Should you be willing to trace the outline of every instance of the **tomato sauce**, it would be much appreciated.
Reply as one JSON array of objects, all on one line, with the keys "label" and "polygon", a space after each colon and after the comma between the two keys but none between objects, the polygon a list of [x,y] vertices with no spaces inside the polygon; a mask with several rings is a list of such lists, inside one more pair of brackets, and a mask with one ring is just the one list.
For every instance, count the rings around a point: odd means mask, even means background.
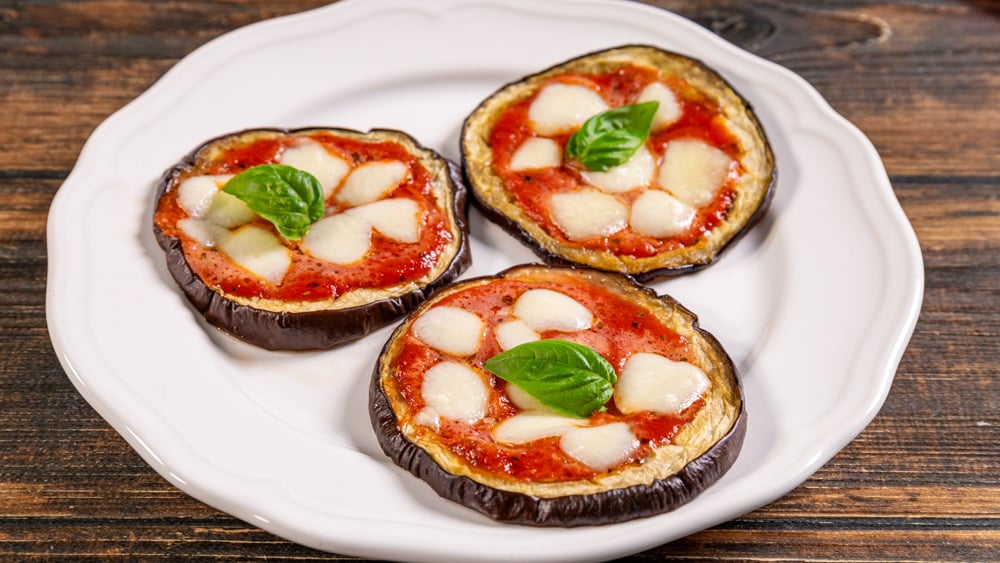
[{"label": "tomato sauce", "polygon": [[[436,305],[460,307],[476,314],[487,323],[485,339],[475,355],[466,359],[474,366],[481,367],[485,361],[502,351],[494,336],[498,324],[512,320],[511,305],[527,289],[544,288],[557,290],[588,306],[596,318],[591,329],[575,332],[545,331],[541,338],[561,338],[588,345],[606,358],[619,373],[630,355],[636,352],[656,353],[675,361],[693,361],[692,352],[686,340],[654,317],[645,309],[619,296],[593,286],[566,280],[527,283],[519,280],[498,279],[488,284],[471,287],[441,299]],[[559,447],[559,439],[554,437],[517,445],[498,443],[491,438],[491,431],[495,425],[519,412],[504,392],[505,381],[493,376],[490,381],[492,388],[486,416],[474,424],[442,419],[436,438],[452,451],[480,471],[530,482],[548,482],[588,479],[600,473],[566,455]],[[619,421],[629,423],[641,445],[624,464],[639,463],[655,448],[667,444],[700,410],[705,401],[699,399],[681,413],[665,414],[645,412],[626,415],[617,410],[612,399],[606,411],[593,414],[589,421],[601,424]],[[392,373],[397,387],[411,414],[417,413],[426,406],[421,396],[422,375],[431,367],[444,359],[441,353],[428,346],[411,334],[406,334]],[[427,427],[419,427],[421,432],[435,432]]]},{"label": "tomato sauce", "polygon": [[[530,97],[511,106],[500,116],[491,133],[490,141],[496,173],[502,178],[508,191],[532,219],[551,236],[564,245],[642,258],[690,246],[724,220],[735,198],[735,183],[740,174],[739,167],[734,167],[725,183],[711,202],[697,210],[694,220],[686,231],[670,237],[658,238],[641,235],[628,227],[609,236],[575,241],[568,239],[549,216],[548,201],[554,193],[574,191],[586,185],[578,172],[565,164],[557,168],[511,171],[509,165],[514,152],[528,138],[535,136],[528,119],[528,110],[535,97]],[[740,149],[736,138],[726,127],[719,108],[683,80],[676,77],[662,77],[653,69],[628,65],[604,75],[571,73],[555,76],[549,81],[589,86],[602,96],[610,108],[633,103],[644,87],[653,82],[660,81],[672,89],[684,109],[681,118],[671,125],[651,135],[645,144],[657,161],[661,159],[668,143],[673,139],[688,138],[700,139],[721,150],[738,162]],[[639,189],[617,195],[629,206],[642,194]],[[564,147],[570,134],[550,137]]]},{"label": "tomato sauce", "polygon": [[[431,188],[431,175],[404,146],[390,141],[368,142],[341,137],[329,132],[311,132],[307,134],[257,139],[251,143],[226,149],[216,158],[178,175],[160,198],[154,220],[165,235],[179,238],[188,264],[207,286],[241,297],[296,301],[315,301],[335,298],[357,288],[383,288],[420,279],[430,271],[453,237],[447,226],[445,211],[439,208]],[[186,178],[197,175],[236,174],[253,166],[277,162],[283,150],[304,136],[323,144],[328,150],[356,166],[365,162],[392,159],[408,164],[410,176],[386,197],[408,197],[418,202],[422,210],[419,241],[412,244],[400,243],[373,231],[371,246],[365,258],[351,264],[341,265],[314,258],[300,249],[299,242],[278,237],[291,252],[291,266],[280,283],[272,284],[255,276],[232,261],[218,249],[205,247],[189,237],[176,224],[189,215],[177,202],[177,186]],[[344,210],[331,199],[327,200],[326,217]],[[251,223],[278,234],[271,223],[259,217]]]}]

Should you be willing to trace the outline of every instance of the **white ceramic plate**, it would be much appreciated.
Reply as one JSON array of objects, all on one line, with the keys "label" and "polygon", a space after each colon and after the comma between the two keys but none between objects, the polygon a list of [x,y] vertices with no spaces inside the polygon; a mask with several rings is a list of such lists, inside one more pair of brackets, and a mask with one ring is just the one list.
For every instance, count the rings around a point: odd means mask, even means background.
[{"label": "white ceramic plate", "polygon": [[[606,559],[644,550],[746,513],[777,498],[801,483],[861,431],[880,409],[915,323],[922,296],[923,272],[920,251],[872,145],[797,75],[742,51],[676,15],[640,4],[599,0],[432,0],[347,0],[325,8],[240,29],[208,44],[183,60],[148,91],[97,128],[52,204],[48,226],[49,262],[47,312],[51,336],[60,361],[80,393],[165,479],[200,500],[278,535],[323,550],[376,558],[439,561],[581,561]],[[399,128],[455,160],[462,117],[502,84],[577,55],[625,43],[649,43],[699,58],[718,70],[754,104],[774,146],[781,177],[769,216],[716,265],[692,276],[655,284],[701,315],[701,325],[722,340],[744,376],[750,428],[743,452],[731,472],[697,499],[673,513],[618,525],[572,529],[540,529],[498,524],[437,497],[425,484],[389,463],[375,442],[367,414],[367,386],[375,358],[390,328],[343,348],[317,354],[268,353],[233,341],[203,324],[174,285],[150,230],[156,180],[165,169],[207,138],[250,127],[326,125]],[[536,257],[474,213],[471,276],[489,274]]]}]

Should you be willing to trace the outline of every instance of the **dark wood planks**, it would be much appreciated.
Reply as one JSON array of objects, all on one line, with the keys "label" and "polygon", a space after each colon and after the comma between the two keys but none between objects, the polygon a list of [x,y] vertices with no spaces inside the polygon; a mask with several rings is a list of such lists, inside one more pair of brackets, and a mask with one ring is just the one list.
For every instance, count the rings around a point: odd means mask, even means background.
[{"label": "dark wood planks", "polygon": [[[916,232],[924,254],[927,290],[920,320],[883,410],[862,434],[803,485],[772,504],[743,517],[636,556],[637,560],[994,561],[1000,551],[1000,474],[998,366],[1000,362],[1000,74],[998,2],[758,2],[670,0],[653,2],[689,17],[738,44],[798,72],[871,139],[883,157],[897,195]],[[351,559],[292,545],[185,496],[156,475],[76,393],[53,354],[45,325],[45,218],[50,200],[72,167],[88,135],[106,117],[134,98],[192,49],[235,27],[324,4],[320,0],[204,2],[49,1],[31,2],[0,0],[0,363],[0,560],[174,560],[188,558],[283,561]]]}]

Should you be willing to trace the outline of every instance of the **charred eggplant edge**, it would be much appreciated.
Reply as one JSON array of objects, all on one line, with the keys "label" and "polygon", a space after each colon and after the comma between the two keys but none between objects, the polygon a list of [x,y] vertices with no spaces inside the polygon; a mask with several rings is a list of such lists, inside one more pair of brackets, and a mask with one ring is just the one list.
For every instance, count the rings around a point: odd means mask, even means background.
[{"label": "charred eggplant edge", "polygon": [[[689,502],[722,477],[734,464],[742,448],[746,432],[747,416],[742,384],[732,360],[714,335],[699,327],[697,316],[671,297],[657,294],[650,288],[640,286],[629,277],[622,275],[622,279],[685,315],[691,329],[699,334],[718,355],[739,406],[728,430],[708,448],[677,471],[648,483],[639,483],[588,494],[575,494],[557,497],[545,497],[494,488],[463,475],[457,475],[444,468],[421,447],[407,438],[399,427],[397,417],[381,383],[384,363],[392,345],[408,328],[408,321],[397,327],[384,346],[373,371],[369,389],[369,415],[380,447],[393,462],[425,482],[441,497],[465,506],[499,522],[540,527],[575,527],[619,523],[669,512]],[[504,277],[512,271],[535,265],[517,265],[491,276],[465,280],[454,285]],[[445,287],[438,295],[421,305],[420,311],[448,293]],[[571,266],[566,269],[577,270],[586,268]]]},{"label": "charred eggplant edge", "polygon": [[241,340],[268,350],[301,351],[326,349],[358,339],[401,318],[414,309],[430,295],[455,279],[471,265],[472,259],[468,238],[468,192],[458,166],[435,151],[420,144],[407,133],[391,129],[372,129],[366,132],[334,127],[304,127],[294,129],[272,128],[254,128],[218,136],[205,142],[190,152],[161,176],[154,204],[154,213],[160,198],[166,193],[176,175],[194,165],[201,153],[221,141],[259,132],[291,135],[314,131],[325,131],[358,135],[386,134],[394,137],[400,135],[410,140],[416,149],[445,164],[451,197],[451,208],[445,210],[453,221],[452,230],[458,238],[454,254],[450,262],[437,277],[413,291],[351,307],[299,312],[271,311],[242,304],[211,288],[193,271],[185,258],[179,238],[165,235],[153,220],[153,229],[156,240],[165,253],[168,271],[193,307],[212,325]]},{"label": "charred eggplant edge", "polygon": [[[483,214],[531,250],[548,265],[578,265],[627,274],[641,282],[648,282],[658,278],[678,276],[700,270],[717,262],[724,252],[747,234],[762,218],[770,207],[777,183],[778,173],[770,141],[750,102],[716,71],[698,59],[679,53],[644,44],[627,44],[580,55],[503,85],[478,104],[464,120],[460,138],[463,174],[472,196],[472,202]],[[484,175],[499,182],[498,177],[490,171],[476,170],[469,157],[471,140],[475,135],[474,127],[479,115],[499,96],[514,88],[526,87],[576,65],[630,51],[652,51],[654,55],[681,60],[696,68],[721,87],[721,91],[740,103],[737,108],[761,143],[761,156],[769,173],[764,185],[756,191],[761,192],[757,205],[749,215],[736,221],[726,221],[738,226],[730,235],[717,241],[710,235],[707,249],[701,253],[699,247],[690,247],[688,252],[666,256],[661,254],[639,259],[625,257],[631,264],[620,264],[622,258],[610,252],[601,251],[577,250],[542,232],[536,238],[523,225],[531,219],[513,217],[483,191],[491,189],[477,181]],[[584,259],[570,257],[568,253],[582,255]]]}]

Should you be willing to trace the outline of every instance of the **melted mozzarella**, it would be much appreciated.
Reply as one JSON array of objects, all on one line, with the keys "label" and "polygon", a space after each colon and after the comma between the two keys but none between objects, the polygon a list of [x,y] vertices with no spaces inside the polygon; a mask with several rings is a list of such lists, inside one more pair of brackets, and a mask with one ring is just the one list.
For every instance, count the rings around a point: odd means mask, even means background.
[{"label": "melted mozzarella", "polygon": [[657,82],[653,82],[646,86],[640,93],[636,101],[638,103],[653,101],[659,102],[659,106],[652,122],[652,131],[658,131],[674,123],[681,117],[683,110],[681,105],[673,91],[664,84]]},{"label": "melted mozzarella", "polygon": [[514,415],[494,427],[491,433],[496,442],[511,444],[524,444],[541,438],[561,436],[570,430],[577,428],[586,423],[584,420],[555,415],[526,412]]},{"label": "melted mozzarella", "polygon": [[304,141],[285,150],[280,157],[280,163],[305,171],[316,177],[323,189],[325,197],[329,196],[340,183],[350,170],[350,166],[347,161],[331,153],[320,144],[313,141]]},{"label": "melted mozzarella", "polygon": [[605,471],[625,461],[639,447],[639,441],[634,434],[628,424],[621,422],[617,422],[599,426],[575,428],[564,433],[560,440],[560,448],[569,456],[597,471]]},{"label": "melted mozzarella", "polygon": [[230,229],[246,224],[255,218],[256,214],[246,203],[235,196],[225,192],[219,191],[215,197],[205,216],[205,219],[222,227]]},{"label": "melted mozzarella", "polygon": [[178,221],[177,225],[183,232],[201,245],[208,248],[214,247],[220,244],[226,240],[231,236],[230,231],[221,226],[206,220],[191,218],[185,218]]},{"label": "melted mozzarella", "polygon": [[581,303],[563,293],[547,289],[531,289],[523,293],[515,302],[513,311],[515,315],[532,329],[539,332],[547,330],[574,331],[584,330],[590,328],[593,318],[592,312]]},{"label": "melted mozzarella", "polygon": [[442,417],[469,423],[475,422],[483,418],[487,412],[488,387],[481,377],[466,365],[454,362],[440,362],[426,371],[421,388],[421,395],[427,406]]},{"label": "melted mozzarella", "polygon": [[585,181],[607,193],[620,193],[647,186],[651,183],[656,169],[654,157],[646,147],[642,146],[629,160],[622,164],[601,172],[582,170],[581,175]]},{"label": "melted mozzarella", "polygon": [[694,207],[701,207],[711,202],[726,179],[733,162],[727,154],[703,141],[692,139],[679,139],[668,143],[659,171],[658,179],[660,186],[669,191],[680,200]]},{"label": "melted mozzarella", "polygon": [[220,190],[233,175],[217,175],[213,176],[193,176],[186,179],[178,186],[178,204],[192,217],[208,221],[228,229],[240,226],[252,220],[256,215],[241,199]]},{"label": "melted mozzarella", "polygon": [[562,162],[562,147],[552,139],[540,137],[531,137],[520,145],[511,158],[509,169],[513,171],[554,167],[560,166]]},{"label": "melted mozzarella", "polygon": [[554,194],[549,201],[549,209],[554,222],[571,240],[582,240],[595,237],[609,236],[623,229],[627,225],[628,207],[614,196],[592,189],[584,189],[573,192]]},{"label": "melted mozzarella", "polygon": [[217,176],[203,175],[188,177],[180,183],[177,189],[177,197],[178,203],[190,216],[198,218],[204,217],[213,199],[230,176]]},{"label": "melted mozzarella", "polygon": [[528,113],[529,122],[536,133],[543,135],[551,135],[570,132],[592,116],[607,110],[607,104],[598,93],[584,86],[558,83],[554,83],[544,87],[530,105]]},{"label": "melted mozzarella", "polygon": [[259,277],[271,283],[277,283],[281,281],[291,264],[291,256],[289,251],[274,234],[264,229],[251,225],[247,225],[237,230],[219,244],[219,248],[237,264]]},{"label": "melted mozzarella", "polygon": [[523,411],[543,412],[555,414],[552,410],[522,388],[512,383],[508,382],[505,387],[505,391],[507,396],[513,404]]},{"label": "melted mozzarella", "polygon": [[419,241],[420,213],[421,209],[417,202],[408,198],[391,198],[348,209],[345,213],[365,219],[378,231],[387,237],[402,243],[415,243]]},{"label": "melted mozzarella", "polygon": [[485,322],[477,315],[462,308],[446,306],[436,306],[426,311],[413,322],[412,329],[415,336],[430,346],[440,351],[460,357],[469,356],[475,353],[481,344],[485,328]]},{"label": "melted mozzarella", "polygon": [[682,411],[700,397],[709,387],[710,383],[704,372],[698,367],[686,362],[673,361],[660,355],[649,353],[634,353],[625,363],[614,391],[615,404],[625,415],[645,411],[669,413]]},{"label": "melted mozzarella", "polygon": [[302,240],[301,248],[316,258],[339,264],[348,264],[356,262],[365,256],[371,246],[371,224],[365,219],[344,213],[340,213],[320,220],[313,224]]},{"label": "melted mozzarella", "polygon": [[413,423],[430,428],[436,432],[440,431],[440,416],[432,407],[425,407],[418,412],[413,418]]},{"label": "melted mozzarella", "polygon": [[629,218],[629,223],[633,230],[640,234],[653,237],[664,237],[674,235],[685,231],[690,225],[695,216],[696,210],[667,193],[661,190],[647,190],[633,203]]},{"label": "melted mozzarella", "polygon": [[524,343],[535,341],[540,339],[540,335],[525,322],[522,320],[513,320],[501,323],[495,328],[495,335],[502,349],[507,350]]},{"label": "melted mozzarella", "polygon": [[335,198],[338,203],[352,207],[361,205],[379,200],[390,192],[407,178],[409,171],[407,165],[402,162],[394,160],[368,162],[356,168],[350,173],[337,193]]}]

